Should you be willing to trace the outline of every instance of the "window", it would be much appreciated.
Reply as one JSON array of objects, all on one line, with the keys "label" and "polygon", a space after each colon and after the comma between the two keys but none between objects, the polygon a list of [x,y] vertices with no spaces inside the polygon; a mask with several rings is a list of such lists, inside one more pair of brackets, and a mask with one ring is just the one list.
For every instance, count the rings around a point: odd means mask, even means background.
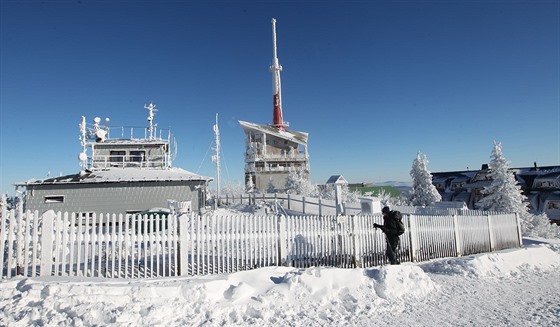
[{"label": "window", "polygon": [[549,201],[547,208],[549,210],[556,210],[560,209],[560,201]]},{"label": "window", "polygon": [[130,151],[130,157],[129,161],[132,162],[143,162],[145,159],[145,151]]},{"label": "window", "polygon": [[44,199],[44,203],[64,203],[64,196],[58,195],[54,196],[45,196]]},{"label": "window", "polygon": [[115,162],[120,163],[124,162],[125,152],[126,151],[110,151],[110,162]]}]

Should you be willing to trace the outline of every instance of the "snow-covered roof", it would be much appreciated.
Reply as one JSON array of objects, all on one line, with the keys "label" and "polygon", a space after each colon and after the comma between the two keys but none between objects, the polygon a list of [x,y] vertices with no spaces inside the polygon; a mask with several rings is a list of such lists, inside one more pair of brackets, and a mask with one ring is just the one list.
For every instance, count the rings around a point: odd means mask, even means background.
[{"label": "snow-covered roof", "polygon": [[446,182],[451,179],[455,177],[451,176],[433,176],[432,181],[433,183],[438,182]]},{"label": "snow-covered roof", "polygon": [[452,183],[457,183],[470,181],[468,180],[472,179],[468,176],[462,175],[460,175],[453,178]]},{"label": "snow-covered roof", "polygon": [[560,180],[560,172],[551,172],[543,174],[542,174],[536,177],[535,180],[542,180],[555,181]]},{"label": "snow-covered roof", "polygon": [[265,125],[261,125],[243,121],[239,121],[239,122],[243,129],[255,130],[261,132],[271,135],[300,144],[307,144],[308,140],[308,133],[296,131],[288,130],[284,131],[271,126]]},{"label": "snow-covered roof", "polygon": [[481,189],[490,186],[492,182],[492,180],[483,180],[481,181],[477,181],[473,183],[468,183],[465,187],[469,188],[470,189]]},{"label": "snow-covered roof", "polygon": [[348,183],[342,175],[333,175],[327,180],[326,184],[348,184]]},{"label": "snow-covered roof", "polygon": [[111,183],[157,181],[185,181],[192,180],[211,181],[213,178],[198,175],[180,168],[158,169],[142,169],[127,167],[129,168],[110,168],[102,170],[90,171],[80,172],[82,173],[68,175],[40,180],[30,180],[26,182],[16,183],[17,186],[55,184],[78,184],[101,183]]}]

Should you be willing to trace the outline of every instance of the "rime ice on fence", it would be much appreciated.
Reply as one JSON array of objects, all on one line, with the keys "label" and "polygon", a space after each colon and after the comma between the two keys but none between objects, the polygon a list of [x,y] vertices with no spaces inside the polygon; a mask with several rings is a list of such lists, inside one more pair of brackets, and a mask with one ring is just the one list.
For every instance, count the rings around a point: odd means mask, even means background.
[{"label": "rime ice on fence", "polygon": [[[76,276],[118,278],[143,278],[228,273],[261,267],[285,265],[294,267],[331,266],[346,268],[379,266],[386,263],[384,234],[373,228],[373,223],[381,223],[382,217],[378,214],[367,216],[359,215],[337,216],[234,215],[228,216],[184,214],[180,216],[172,214],[165,218],[157,215],[127,215],[105,214],[80,216],[73,213],[48,212],[40,217],[37,213],[2,210],[2,221],[0,239],[3,249],[3,257],[0,263],[2,277],[25,276]],[[405,213],[403,219],[407,228],[402,236],[398,254],[401,262],[465,255],[517,247],[522,243],[518,219],[516,214],[436,215]]]}]

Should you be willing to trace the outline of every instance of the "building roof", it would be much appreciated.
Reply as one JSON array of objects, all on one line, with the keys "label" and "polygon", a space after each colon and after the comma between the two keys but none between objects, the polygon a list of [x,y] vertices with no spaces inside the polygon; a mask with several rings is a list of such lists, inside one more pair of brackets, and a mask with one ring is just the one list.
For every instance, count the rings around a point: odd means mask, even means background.
[{"label": "building roof", "polygon": [[278,137],[287,140],[301,144],[307,144],[308,140],[308,133],[296,131],[288,130],[283,131],[271,126],[265,125],[261,125],[253,123],[242,121],[238,121],[244,130],[254,130]]},{"label": "building roof", "polygon": [[333,175],[327,180],[326,184],[348,184],[348,183],[342,175]]},{"label": "building roof", "polygon": [[89,171],[83,171],[79,173],[40,180],[31,180],[15,184],[17,186],[45,185],[64,184],[80,184],[103,183],[143,182],[154,181],[207,181],[211,181],[213,178],[198,175],[180,168],[158,169],[141,169],[128,167],[130,168],[110,168],[101,170]]}]

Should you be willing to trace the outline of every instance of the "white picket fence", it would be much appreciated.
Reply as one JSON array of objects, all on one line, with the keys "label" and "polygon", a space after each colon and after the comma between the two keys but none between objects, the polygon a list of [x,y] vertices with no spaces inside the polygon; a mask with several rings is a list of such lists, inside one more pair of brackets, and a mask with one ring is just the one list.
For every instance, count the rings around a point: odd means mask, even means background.
[{"label": "white picket fence", "polygon": [[[37,212],[7,211],[3,210],[0,235],[3,252],[0,268],[3,279],[18,276],[78,276],[116,278],[143,278],[227,273],[268,266],[291,266],[295,267],[332,266],[345,268],[378,266],[386,263],[384,234],[373,227],[373,223],[382,223],[382,215],[364,216],[261,216],[247,215],[221,216],[208,214],[201,216],[192,214],[179,216],[171,215],[163,220],[156,216],[133,216],[99,214],[92,217],[80,217],[72,213],[55,213],[51,211],[39,216]],[[488,214],[471,216],[404,215],[403,219],[407,228],[401,239],[398,255],[401,261],[422,261],[435,258],[459,256],[517,247],[521,245],[520,225],[516,214]]]}]

